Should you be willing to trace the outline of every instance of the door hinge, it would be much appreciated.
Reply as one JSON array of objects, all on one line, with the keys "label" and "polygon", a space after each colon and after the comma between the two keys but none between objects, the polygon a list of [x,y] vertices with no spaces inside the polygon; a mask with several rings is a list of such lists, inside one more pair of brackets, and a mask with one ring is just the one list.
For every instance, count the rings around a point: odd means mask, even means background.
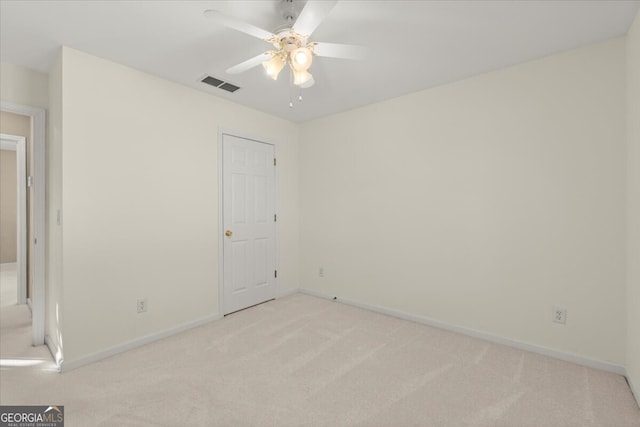
[{"label": "door hinge", "polygon": [[274,270],[274,277],[277,278],[277,270]]},{"label": "door hinge", "polygon": [[276,166],[276,158],[274,158],[274,160],[273,165]]}]

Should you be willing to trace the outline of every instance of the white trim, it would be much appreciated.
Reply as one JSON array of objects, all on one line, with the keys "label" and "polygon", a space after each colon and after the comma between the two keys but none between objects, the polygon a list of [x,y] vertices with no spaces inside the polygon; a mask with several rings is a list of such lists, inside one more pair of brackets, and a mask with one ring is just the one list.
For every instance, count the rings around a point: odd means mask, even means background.
[{"label": "white trim", "polygon": [[22,305],[27,304],[27,224],[28,220],[27,209],[26,147],[26,137],[0,133],[1,146],[3,150],[15,151],[16,155],[16,245],[17,299],[17,304]]},{"label": "white trim", "polygon": [[[273,146],[274,154],[274,160],[276,163],[274,169],[274,213],[276,218],[280,218],[279,205],[279,178],[277,162],[279,155],[278,144],[267,142]],[[274,256],[275,270],[279,271],[280,260],[279,253],[280,255],[279,234],[279,226],[280,222],[276,219],[274,226],[274,248],[275,252]],[[275,298],[278,298],[280,287],[279,285],[280,281],[277,275],[274,280],[274,290]]]},{"label": "white trim", "polygon": [[62,361],[63,357],[62,353],[62,349],[59,343],[59,339],[58,337],[60,335],[58,331],[54,331],[58,336],[53,336],[53,337],[49,334],[45,334],[45,344],[49,350],[50,354],[51,354],[54,361],[59,372],[60,370],[60,365]]},{"label": "white trim", "polygon": [[33,178],[33,227],[31,234],[34,243],[31,269],[32,273],[32,304],[34,308],[32,316],[33,346],[44,345],[45,323],[45,264],[46,230],[45,220],[46,204],[46,177],[45,124],[46,116],[44,108],[24,106],[4,101],[0,101],[0,109],[16,114],[31,116],[31,131],[34,165],[31,174]]},{"label": "white trim", "polygon": [[[218,307],[219,313],[224,313],[224,209],[223,178],[223,136],[227,135],[270,145],[274,147],[274,157],[278,159],[278,144],[268,139],[247,133],[220,127],[218,129],[217,153],[218,157],[218,260],[218,273],[219,301]],[[278,205],[278,179],[279,175],[277,165],[274,171],[274,211],[277,217],[279,217]],[[279,222],[275,221],[275,249],[274,259],[276,271],[279,265]],[[275,299],[279,298],[278,293],[279,288],[277,276],[274,280],[274,287]]]},{"label": "white trim", "polygon": [[619,365],[586,357],[564,352],[533,344],[510,339],[460,326],[452,325],[422,316],[410,314],[397,310],[389,309],[348,299],[337,297],[306,289],[300,289],[300,293],[327,299],[332,300],[398,318],[446,330],[464,335],[515,348],[547,356],[581,365],[614,373],[625,377],[626,371],[624,366]]},{"label": "white trim", "polygon": [[18,304],[26,304],[27,300],[27,267],[28,263],[27,254],[27,248],[29,243],[27,239],[28,222],[27,201],[27,193],[26,146],[26,137],[19,137],[19,141],[16,148],[17,176],[17,204],[18,208],[17,219],[17,278],[19,288],[18,299]]},{"label": "white trim", "polygon": [[223,316],[219,314],[214,314],[197,320],[185,323],[181,325],[132,340],[92,354],[70,362],[60,361],[59,366],[60,372],[66,372],[126,351],[128,351],[142,346],[180,333],[199,326],[221,319]]},{"label": "white trim", "polygon": [[17,264],[16,262],[12,262],[10,263],[0,263],[0,267],[5,268],[13,268],[13,267],[17,268]]},{"label": "white trim", "polygon": [[49,335],[45,335],[44,341],[44,345],[46,345],[52,357],[52,358],[56,365],[57,371],[60,372],[60,365],[56,360],[56,353],[53,349],[58,346],[51,339]]},{"label": "white trim", "polygon": [[220,127],[218,130],[217,152],[218,158],[217,166],[218,170],[218,274],[218,296],[219,298],[218,311],[221,315],[223,311],[224,292],[223,294],[224,280],[224,218],[223,195],[223,135],[226,133]]},{"label": "white trim", "polygon": [[[7,141],[6,142],[3,138],[1,141],[0,139],[0,150],[13,151],[17,151],[17,147],[15,143]],[[1,134],[4,139],[4,136],[18,138],[15,136],[11,135],[7,135]]]}]

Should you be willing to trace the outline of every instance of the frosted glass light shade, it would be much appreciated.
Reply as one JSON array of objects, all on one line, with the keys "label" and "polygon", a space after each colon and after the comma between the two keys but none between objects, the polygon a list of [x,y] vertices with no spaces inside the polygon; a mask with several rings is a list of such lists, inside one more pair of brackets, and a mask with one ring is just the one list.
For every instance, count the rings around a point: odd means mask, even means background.
[{"label": "frosted glass light shade", "polygon": [[283,69],[285,64],[283,60],[280,55],[276,55],[268,61],[263,62],[262,64],[265,69],[267,73],[273,80],[277,80],[279,73]]},{"label": "frosted glass light shade", "polygon": [[294,70],[293,71],[294,80],[293,83],[298,86],[303,85],[309,81],[313,78],[311,74],[308,72],[304,70],[300,71]]},{"label": "frosted glass light shade", "polygon": [[301,47],[294,50],[290,53],[290,57],[291,67],[296,71],[306,71],[311,65],[313,56],[311,52],[307,47]]}]

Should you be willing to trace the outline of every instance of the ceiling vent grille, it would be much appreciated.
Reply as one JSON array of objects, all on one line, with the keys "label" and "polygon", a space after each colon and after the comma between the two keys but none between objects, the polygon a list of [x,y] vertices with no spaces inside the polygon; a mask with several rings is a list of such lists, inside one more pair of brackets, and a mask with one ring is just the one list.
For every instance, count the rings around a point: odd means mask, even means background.
[{"label": "ceiling vent grille", "polygon": [[240,89],[240,87],[227,82],[221,80],[211,76],[207,76],[201,80],[201,82],[215,87],[232,93]]}]

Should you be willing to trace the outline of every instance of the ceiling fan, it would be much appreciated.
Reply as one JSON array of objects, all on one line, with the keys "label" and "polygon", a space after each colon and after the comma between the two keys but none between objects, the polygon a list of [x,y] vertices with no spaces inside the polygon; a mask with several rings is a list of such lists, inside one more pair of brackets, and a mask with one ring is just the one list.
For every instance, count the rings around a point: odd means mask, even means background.
[{"label": "ceiling fan", "polygon": [[309,38],[315,30],[337,4],[338,0],[308,0],[303,9],[298,13],[294,0],[281,0],[280,5],[283,17],[287,22],[273,32],[265,30],[212,9],[206,10],[203,14],[218,23],[225,26],[261,39],[273,45],[274,48],[229,68],[226,72],[232,74],[241,73],[262,64],[268,75],[275,80],[286,65],[290,67],[293,84],[303,88],[311,87],[315,83],[312,75],[308,71],[314,56],[348,59],[362,59],[364,55],[364,48],[360,46],[343,44],[316,42],[309,42]]}]

